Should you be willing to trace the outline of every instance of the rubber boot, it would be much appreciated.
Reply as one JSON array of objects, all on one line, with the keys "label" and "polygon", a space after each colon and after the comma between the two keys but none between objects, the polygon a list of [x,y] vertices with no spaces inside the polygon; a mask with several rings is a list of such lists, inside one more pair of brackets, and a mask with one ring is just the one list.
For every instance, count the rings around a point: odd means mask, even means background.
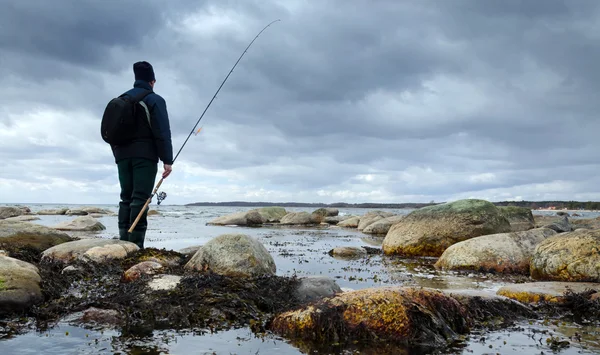
[{"label": "rubber boot", "polygon": [[123,241],[129,241],[130,239],[130,235],[128,231],[128,229],[119,229],[119,239]]},{"label": "rubber boot", "polygon": [[140,249],[144,249],[145,231],[135,231],[134,229],[134,231],[130,233],[129,240],[131,242],[137,244]]}]

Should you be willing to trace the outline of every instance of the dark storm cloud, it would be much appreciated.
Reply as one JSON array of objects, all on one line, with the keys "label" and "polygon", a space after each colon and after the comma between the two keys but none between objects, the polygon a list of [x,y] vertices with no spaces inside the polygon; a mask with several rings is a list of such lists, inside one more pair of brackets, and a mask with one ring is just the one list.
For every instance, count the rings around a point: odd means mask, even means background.
[{"label": "dark storm cloud", "polygon": [[[596,67],[600,59],[600,2],[588,0],[572,1],[463,0],[427,2],[391,1],[206,1],[202,2],[116,1],[0,1],[0,122],[10,132],[26,132],[29,128],[16,124],[33,108],[69,111],[63,127],[81,127],[80,113],[99,118],[107,100],[128,88],[132,82],[131,63],[145,58],[154,64],[158,81],[156,89],[167,100],[176,151],[249,40],[269,21],[282,19],[262,34],[246,54],[203,119],[204,132],[191,139],[181,159],[215,171],[235,171],[243,175],[244,184],[287,189],[343,191],[368,187],[391,194],[446,198],[454,194],[491,191],[496,195],[514,187],[515,194],[524,194],[522,186],[545,186],[555,180],[567,180],[570,194],[598,191],[590,181],[597,173],[595,152],[597,144],[600,74]],[[3,160],[69,159],[87,164],[111,163],[110,153],[72,143],[43,148],[43,144],[12,139],[0,154]],[[93,145],[100,142],[90,118],[76,134]],[[108,176],[89,167],[81,170],[82,182]],[[78,174],[77,170],[54,169],[45,167],[54,176]],[[43,141],[43,131],[34,136]]]}]

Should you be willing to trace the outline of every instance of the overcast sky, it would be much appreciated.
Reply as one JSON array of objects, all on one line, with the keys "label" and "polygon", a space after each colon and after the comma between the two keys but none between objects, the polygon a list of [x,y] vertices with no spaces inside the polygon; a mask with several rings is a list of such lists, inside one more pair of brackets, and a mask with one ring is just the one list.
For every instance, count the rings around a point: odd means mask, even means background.
[{"label": "overcast sky", "polygon": [[199,201],[406,202],[448,201],[463,198],[483,198],[493,201],[516,200],[600,200],[599,148],[600,114],[600,1],[594,0],[427,0],[350,0],[142,1],[43,0],[0,0],[0,203],[118,203],[119,190],[116,166],[109,147],[99,136],[100,121],[106,102],[133,86],[132,63],[143,59],[153,64],[157,79],[155,90],[167,101],[175,153],[245,47],[267,23],[280,18],[256,40],[234,71],[203,118],[201,134],[191,137],[161,189],[169,194],[165,203],[180,204]]}]

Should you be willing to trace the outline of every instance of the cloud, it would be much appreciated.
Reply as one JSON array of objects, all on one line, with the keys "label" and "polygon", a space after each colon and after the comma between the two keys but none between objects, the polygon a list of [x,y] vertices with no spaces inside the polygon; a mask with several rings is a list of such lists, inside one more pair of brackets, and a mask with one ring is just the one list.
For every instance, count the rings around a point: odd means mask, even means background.
[{"label": "cloud", "polygon": [[234,63],[259,30],[272,20],[281,19],[262,34],[241,60],[200,123],[204,130],[189,140],[163,187],[169,194],[169,203],[236,200],[331,202],[423,202],[475,197],[497,200],[598,199],[596,146],[599,73],[594,66],[600,59],[598,31],[600,4],[591,0],[571,2],[549,0],[545,2],[460,0],[434,3],[360,0],[319,2],[289,1],[181,1],[164,6],[164,2],[104,1],[57,2],[5,0],[0,17],[0,156],[6,167],[0,173],[0,202],[49,202],[118,203],[117,170],[109,148],[98,133],[102,111],[108,101],[133,85],[132,62],[148,59],[154,66],[157,78],[156,91],[166,99],[176,153]]}]

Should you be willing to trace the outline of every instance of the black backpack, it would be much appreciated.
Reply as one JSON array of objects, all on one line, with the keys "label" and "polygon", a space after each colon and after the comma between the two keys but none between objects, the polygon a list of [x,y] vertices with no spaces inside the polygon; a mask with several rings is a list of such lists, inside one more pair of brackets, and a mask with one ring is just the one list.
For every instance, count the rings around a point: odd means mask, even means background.
[{"label": "black backpack", "polygon": [[141,105],[140,101],[153,91],[145,90],[143,92],[131,98],[127,94],[123,94],[118,97],[111,100],[107,105],[104,112],[101,123],[101,135],[104,141],[112,145],[126,144],[136,138],[138,125],[138,109],[144,110],[150,124],[149,112],[146,107]]}]

